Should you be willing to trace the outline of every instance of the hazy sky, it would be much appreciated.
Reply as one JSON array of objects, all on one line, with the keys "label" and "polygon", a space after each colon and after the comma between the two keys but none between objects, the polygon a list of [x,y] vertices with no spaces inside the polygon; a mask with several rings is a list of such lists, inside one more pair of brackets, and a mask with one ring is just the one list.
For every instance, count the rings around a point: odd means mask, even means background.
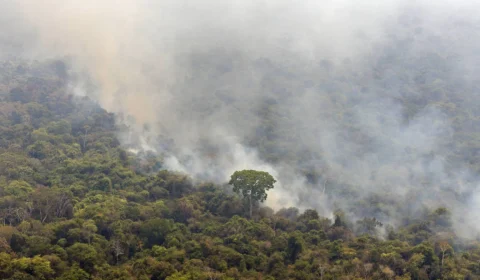
[{"label": "hazy sky", "polygon": [[[224,182],[233,171],[242,168],[255,168],[269,171],[279,179],[277,186],[269,195],[267,205],[277,208],[281,206],[314,207],[327,216],[337,206],[348,208],[353,198],[340,196],[327,188],[337,185],[355,186],[362,199],[377,194],[388,199],[406,199],[405,209],[389,209],[384,213],[369,213],[395,224],[401,216],[423,206],[450,205],[458,217],[470,212],[465,227],[474,226],[478,211],[463,206],[456,192],[471,191],[476,200],[476,177],[462,160],[455,162],[456,170],[447,169],[449,151],[445,150],[446,144],[455,142],[451,116],[441,107],[429,106],[422,108],[406,123],[404,116],[409,109],[399,100],[416,98],[433,90],[412,86],[423,66],[435,69],[436,73],[422,73],[423,78],[443,89],[462,84],[462,90],[446,92],[471,101],[469,107],[478,102],[474,73],[478,70],[479,24],[476,13],[480,7],[478,1],[403,1],[395,0],[353,1],[276,0],[266,1],[227,1],[215,0],[193,1],[92,1],[46,1],[1,1],[0,6],[0,44],[3,58],[13,55],[34,59],[64,59],[70,68],[70,86],[75,93],[91,96],[109,111],[132,116],[135,120],[128,132],[118,133],[126,147],[151,150],[166,154],[166,162],[170,168],[186,172],[193,176]],[[273,104],[275,135],[283,141],[292,138],[291,146],[283,147],[287,152],[320,155],[307,161],[293,163],[289,156],[269,163],[251,142],[265,123],[257,112],[268,112],[264,104]],[[313,187],[299,171],[300,167],[322,169],[322,181]],[[167,149],[160,145],[166,137],[176,144]],[[205,156],[205,146],[215,151],[215,157]],[[96,90],[89,90],[86,84],[94,82]],[[80,77],[90,76],[88,81]]]}]

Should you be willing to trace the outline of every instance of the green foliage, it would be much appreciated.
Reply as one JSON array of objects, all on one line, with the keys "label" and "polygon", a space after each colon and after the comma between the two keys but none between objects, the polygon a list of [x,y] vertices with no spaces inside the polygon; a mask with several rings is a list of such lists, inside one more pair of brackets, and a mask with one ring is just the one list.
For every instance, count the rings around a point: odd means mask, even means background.
[{"label": "green foliage", "polygon": [[6,194],[19,197],[20,196],[25,196],[30,193],[33,192],[33,188],[27,182],[23,181],[11,181],[9,185],[4,188],[4,190]]},{"label": "green foliage", "polygon": [[243,170],[241,171],[235,171],[231,176],[229,183],[231,185],[233,185],[233,191],[242,195],[246,199],[248,200],[250,217],[252,217],[252,205],[253,201],[262,202],[266,200],[267,196],[267,191],[273,188],[276,181],[269,173],[264,171],[248,170]]},{"label": "green foliage", "polygon": [[71,268],[62,275],[59,279],[60,280],[88,280],[90,279],[90,275],[79,267],[77,264],[73,264]]},{"label": "green foliage", "polygon": [[276,181],[268,172],[251,170],[244,170],[240,171],[237,171],[232,174],[229,184],[233,185],[233,190],[238,193],[242,194],[243,197],[250,197],[257,201],[263,202],[267,197],[266,191],[272,188]]},{"label": "green foliage", "polygon": [[[116,137],[115,117],[95,105],[86,98],[81,99],[65,95],[60,81],[48,75],[48,68],[37,64],[37,72],[47,74],[28,87],[20,82],[0,93],[0,279],[59,279],[63,280],[136,279],[186,279],[190,280],[235,279],[478,279],[480,275],[480,244],[476,241],[464,242],[453,233],[454,217],[448,208],[427,209],[424,215],[415,220],[407,220],[397,228],[382,223],[382,198],[359,198],[358,204],[370,210],[356,214],[364,219],[356,220],[340,210],[335,212],[332,220],[321,216],[315,209],[308,209],[302,213],[296,208],[281,209],[276,212],[261,205],[276,180],[267,172],[251,170],[238,171],[231,175],[230,183],[237,195],[232,195],[222,186],[206,182],[197,184],[184,174],[159,169],[162,165],[162,157],[149,154],[136,156],[121,148]],[[272,141],[275,106],[271,104],[258,113],[266,116],[262,123],[269,131],[265,134],[259,149],[264,158],[275,160],[282,152],[280,141]],[[353,196],[357,194],[350,188],[329,181],[332,190]],[[306,171],[310,181],[318,183],[322,173]],[[451,109],[456,105],[450,102],[441,105]],[[469,147],[456,147],[468,155]],[[347,212],[355,212],[357,205],[351,205]],[[245,205],[250,213],[245,215]]]},{"label": "green foliage", "polygon": [[288,239],[286,254],[287,261],[293,264],[297,259],[299,256],[303,251],[305,246],[303,238],[301,233],[297,231],[293,233],[292,233]]},{"label": "green foliage", "polygon": [[87,244],[79,243],[75,243],[67,249],[68,257],[71,263],[78,263],[82,269],[86,270],[91,272],[97,260],[98,256],[96,249],[92,246]]}]

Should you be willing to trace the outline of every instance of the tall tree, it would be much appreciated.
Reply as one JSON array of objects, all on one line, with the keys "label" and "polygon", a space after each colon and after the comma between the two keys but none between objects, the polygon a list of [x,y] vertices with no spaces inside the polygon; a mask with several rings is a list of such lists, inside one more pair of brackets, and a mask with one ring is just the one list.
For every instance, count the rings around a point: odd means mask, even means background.
[{"label": "tall tree", "polygon": [[244,199],[248,200],[249,209],[249,213],[250,219],[252,216],[252,207],[253,201],[262,202],[266,200],[267,196],[266,191],[273,188],[276,181],[269,173],[264,171],[248,170],[244,170],[240,171],[236,171],[232,174],[230,179],[229,184],[233,186],[233,191],[237,193],[242,195]]}]

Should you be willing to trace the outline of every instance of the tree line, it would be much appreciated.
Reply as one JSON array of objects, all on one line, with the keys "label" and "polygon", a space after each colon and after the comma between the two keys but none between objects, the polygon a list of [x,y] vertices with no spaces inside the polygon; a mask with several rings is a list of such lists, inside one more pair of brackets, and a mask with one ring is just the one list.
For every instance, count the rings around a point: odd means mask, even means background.
[{"label": "tree line", "polygon": [[[232,174],[229,184],[219,185],[208,182],[195,183],[186,175],[162,169],[162,157],[147,153],[135,155],[124,150],[116,137],[115,117],[99,108],[87,98],[76,98],[66,94],[62,80],[48,74],[51,69],[44,65],[39,68],[46,77],[34,78],[22,73],[15,81],[6,82],[0,94],[0,278],[7,279],[210,279],[480,279],[480,247],[477,241],[465,241],[455,236],[451,214],[447,208],[430,209],[422,216],[395,229],[371,216],[352,221],[340,208],[332,218],[322,217],[314,208],[301,212],[296,208],[287,208],[276,211],[261,205],[276,181],[269,173],[256,170],[241,170]],[[17,71],[13,68],[1,71]]]}]

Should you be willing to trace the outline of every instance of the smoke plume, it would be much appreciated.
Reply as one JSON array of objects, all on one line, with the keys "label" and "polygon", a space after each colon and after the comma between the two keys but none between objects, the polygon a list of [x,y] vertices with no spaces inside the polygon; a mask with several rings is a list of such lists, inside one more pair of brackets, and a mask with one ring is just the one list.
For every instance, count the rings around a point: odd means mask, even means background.
[{"label": "smoke plume", "polygon": [[403,1],[395,0],[355,1],[271,0],[219,1],[149,0],[101,1],[5,1],[1,3],[0,43],[3,57],[16,56],[33,59],[62,59],[69,65],[69,83],[73,92],[91,97],[107,110],[118,114],[118,122],[125,126],[118,134],[125,146],[135,151],[148,150],[163,155],[166,168],[188,173],[195,178],[225,182],[233,171],[240,169],[262,169],[279,179],[266,204],[276,209],[286,206],[317,209],[326,216],[339,206],[353,217],[375,216],[383,222],[400,225],[406,217],[414,217],[426,207],[446,206],[453,211],[460,233],[478,231],[475,220],[480,212],[474,206],[480,195],[477,189],[478,177],[470,156],[464,154],[465,131],[474,135],[480,131],[455,111],[476,116],[479,99],[477,77],[480,54],[479,20],[475,14],[480,5],[473,1]]}]

